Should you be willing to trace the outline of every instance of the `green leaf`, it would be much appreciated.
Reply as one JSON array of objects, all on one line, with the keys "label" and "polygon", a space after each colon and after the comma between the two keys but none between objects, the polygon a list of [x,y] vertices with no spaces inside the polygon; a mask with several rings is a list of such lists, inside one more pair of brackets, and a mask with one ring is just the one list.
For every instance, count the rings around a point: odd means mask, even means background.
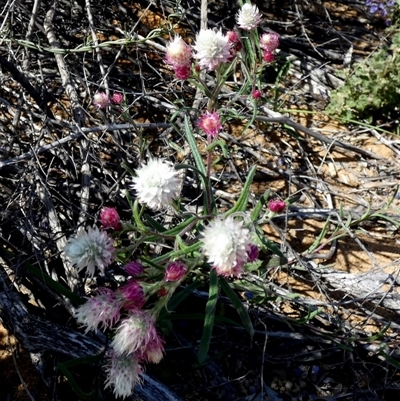
[{"label": "green leaf", "polygon": [[159,263],[165,260],[174,259],[176,259],[180,257],[188,255],[199,250],[202,244],[200,241],[199,241],[181,250],[174,250],[167,253],[158,257],[153,259],[153,263]]},{"label": "green leaf", "polygon": [[319,247],[322,241],[325,237],[330,226],[330,219],[329,216],[323,227],[320,233],[314,241],[312,245],[303,253],[308,254],[314,253],[312,252]]},{"label": "green leaf", "polygon": [[250,189],[256,170],[256,165],[254,165],[251,169],[248,175],[240,196],[239,197],[238,201],[236,203],[230,210],[226,212],[224,216],[226,217],[234,213],[239,212],[245,212],[247,209],[248,200]]},{"label": "green leaf", "polygon": [[174,166],[176,170],[185,169],[193,170],[194,171],[199,175],[203,182],[204,187],[207,187],[208,185],[207,179],[205,174],[200,170],[196,167],[188,164],[178,164]]},{"label": "green leaf", "polygon": [[[201,177],[207,177],[207,172],[201,156],[197,146],[197,144],[192,132],[189,123],[188,118],[185,114],[185,128],[186,138],[192,153],[198,171],[201,172]],[[213,193],[210,181],[206,178],[203,178],[204,190],[204,198],[205,214],[211,213],[211,211],[216,209],[215,201],[213,195]],[[211,204],[211,210],[207,210],[209,204],[207,194],[210,198]],[[193,169],[193,166],[190,167]]]},{"label": "green leaf", "polygon": [[269,197],[270,193],[270,189],[268,189],[260,198],[257,203],[251,214],[251,219],[254,223],[257,219],[259,219],[261,213],[263,209],[263,207],[266,203]]},{"label": "green leaf", "polygon": [[216,307],[218,299],[218,278],[215,269],[210,271],[209,292],[209,298],[206,307],[206,314],[204,322],[204,327],[202,336],[199,347],[198,356],[198,362],[203,363],[206,359],[208,353],[214,322]]},{"label": "green leaf", "polygon": [[59,294],[63,295],[69,299],[77,305],[84,304],[85,300],[68,289],[58,282],[52,279],[48,274],[41,270],[33,266],[27,262],[24,262],[24,264],[28,270],[41,280],[43,281],[50,287]]},{"label": "green leaf", "polygon": [[195,161],[196,166],[201,173],[205,176],[206,176],[206,169],[204,165],[203,161],[198,149],[196,141],[191,130],[191,128],[189,124],[188,118],[185,114],[185,127],[186,139],[188,143],[192,153],[192,155]]},{"label": "green leaf", "polygon": [[280,257],[284,263],[282,264],[286,263],[287,259],[286,258],[276,244],[267,238],[264,233],[260,227],[257,227],[256,229],[258,236],[258,237],[262,244],[268,248],[272,252]]},{"label": "green leaf", "polygon": [[220,139],[220,140],[213,141],[210,145],[207,146],[206,151],[209,152],[215,148],[215,147],[219,146],[221,149],[224,157],[227,158],[228,156],[228,151],[226,143],[224,140]]},{"label": "green leaf", "polygon": [[139,211],[139,204],[137,200],[137,198],[134,202],[133,207],[133,215],[134,221],[137,227],[140,231],[144,232],[148,231],[147,227],[142,223],[141,219],[141,215],[143,211],[143,207],[141,211]]},{"label": "green leaf", "polygon": [[221,286],[221,288],[229,299],[230,299],[237,311],[247,332],[252,336],[254,335],[254,329],[248,313],[243,304],[243,303],[232,289],[229,284],[224,278],[220,278],[219,282]]},{"label": "green leaf", "polygon": [[175,236],[182,232],[185,228],[194,222],[197,218],[196,216],[193,216],[189,217],[184,221],[175,227],[169,230],[166,230],[163,234],[170,236]]},{"label": "green leaf", "polygon": [[162,233],[166,232],[167,230],[165,227],[160,224],[154,219],[149,215],[148,214],[144,214],[143,216],[148,222],[157,232]]},{"label": "green leaf", "polygon": [[122,163],[121,166],[123,168],[133,177],[137,176],[136,175],[134,171],[128,166],[124,163]]}]

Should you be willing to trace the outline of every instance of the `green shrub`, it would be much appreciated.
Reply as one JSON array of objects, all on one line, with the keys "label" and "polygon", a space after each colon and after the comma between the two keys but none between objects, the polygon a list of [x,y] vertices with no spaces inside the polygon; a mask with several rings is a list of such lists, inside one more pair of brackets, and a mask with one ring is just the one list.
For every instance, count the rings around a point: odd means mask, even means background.
[{"label": "green shrub", "polygon": [[362,118],[366,118],[370,120],[383,119],[391,119],[398,111],[398,107],[400,99],[400,32],[396,31],[393,37],[391,46],[382,48],[367,59],[354,65],[349,75],[346,79],[344,85],[331,93],[331,101],[326,110],[328,114],[334,114],[347,120]]}]

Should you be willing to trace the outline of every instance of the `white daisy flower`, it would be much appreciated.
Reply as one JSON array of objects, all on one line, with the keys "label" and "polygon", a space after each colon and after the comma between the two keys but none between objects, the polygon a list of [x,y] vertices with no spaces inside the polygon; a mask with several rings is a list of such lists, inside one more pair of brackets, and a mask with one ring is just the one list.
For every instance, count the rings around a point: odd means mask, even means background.
[{"label": "white daisy flower", "polygon": [[238,13],[236,18],[238,26],[242,29],[249,31],[256,28],[260,23],[262,17],[257,7],[248,3],[244,3],[241,9]]},{"label": "white daisy flower", "polygon": [[217,31],[210,29],[202,30],[196,35],[196,42],[193,48],[197,52],[194,56],[194,58],[199,59],[199,66],[207,69],[211,71],[215,70],[221,63],[231,61],[231,51],[232,43],[229,42],[229,38],[222,34],[221,30]]},{"label": "white daisy flower", "polygon": [[165,206],[171,204],[173,200],[177,198],[179,194],[182,180],[178,176],[178,172],[168,163],[164,161],[155,159],[150,159],[146,165],[144,165],[136,171],[137,176],[132,179],[133,182],[132,187],[136,190],[138,202],[146,204],[150,208],[156,210],[160,209]]},{"label": "white daisy flower", "polygon": [[77,267],[78,271],[80,271],[86,268],[88,276],[93,277],[97,267],[103,276],[105,269],[115,260],[115,249],[113,245],[113,239],[108,236],[107,232],[101,231],[95,226],[93,227],[89,227],[88,230],[81,230],[76,237],[70,239],[64,249],[65,256]]},{"label": "white daisy flower", "polygon": [[243,221],[235,220],[231,215],[226,218],[222,217],[215,218],[204,230],[202,234],[202,253],[207,257],[208,261],[216,270],[218,275],[239,277],[244,271],[243,266],[249,259],[248,253],[251,249],[252,242],[249,229],[243,227]]}]

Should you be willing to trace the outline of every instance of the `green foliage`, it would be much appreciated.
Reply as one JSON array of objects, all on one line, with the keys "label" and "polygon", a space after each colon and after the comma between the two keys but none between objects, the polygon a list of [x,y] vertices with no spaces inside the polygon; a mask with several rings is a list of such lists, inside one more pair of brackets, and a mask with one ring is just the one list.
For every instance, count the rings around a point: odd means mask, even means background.
[{"label": "green foliage", "polygon": [[398,67],[400,63],[400,32],[397,30],[393,37],[391,47],[384,47],[375,53],[368,59],[354,65],[351,73],[347,78],[344,85],[331,93],[331,102],[325,111],[330,114],[334,114],[346,120],[361,118],[373,119],[377,117],[389,119],[397,109],[400,99],[400,71]]}]

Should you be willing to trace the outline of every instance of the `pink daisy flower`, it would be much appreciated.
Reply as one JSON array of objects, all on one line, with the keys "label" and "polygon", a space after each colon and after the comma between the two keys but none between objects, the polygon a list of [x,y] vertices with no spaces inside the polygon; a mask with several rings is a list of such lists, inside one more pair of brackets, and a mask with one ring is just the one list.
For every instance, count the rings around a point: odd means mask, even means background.
[{"label": "pink daisy flower", "polygon": [[206,112],[202,114],[197,124],[198,127],[208,136],[214,138],[216,137],[222,128],[222,127],[219,114],[215,111],[211,112],[206,111]]}]

